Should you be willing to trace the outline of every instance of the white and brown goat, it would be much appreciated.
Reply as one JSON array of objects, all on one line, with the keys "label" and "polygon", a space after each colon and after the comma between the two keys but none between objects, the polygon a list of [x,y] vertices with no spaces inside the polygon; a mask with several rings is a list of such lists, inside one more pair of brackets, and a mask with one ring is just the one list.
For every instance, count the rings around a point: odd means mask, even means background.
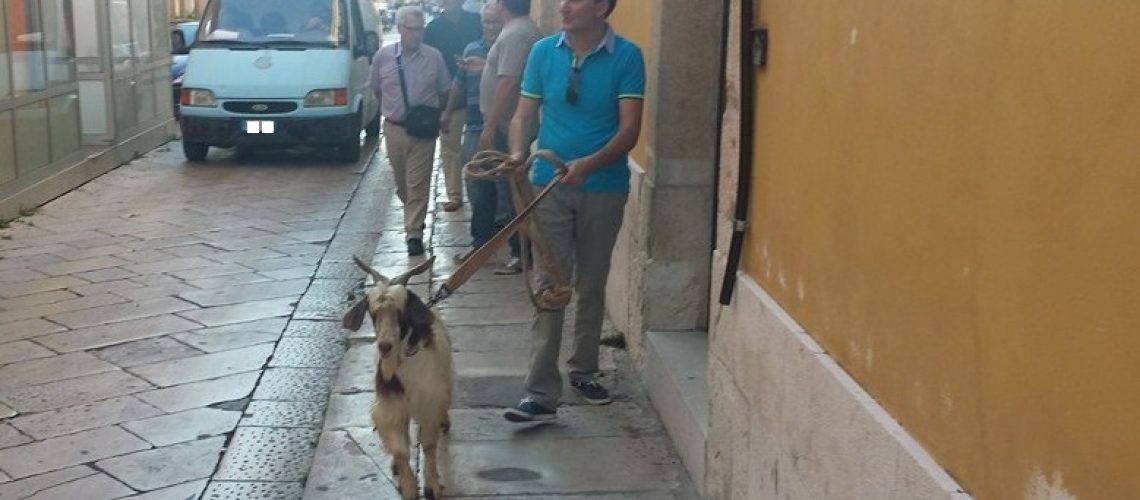
[{"label": "white and brown goat", "polygon": [[450,339],[444,325],[416,294],[406,287],[408,279],[429,269],[434,261],[434,257],[396,278],[388,279],[358,258],[353,257],[357,264],[374,278],[375,284],[366,290],[366,295],[344,316],[343,325],[350,330],[359,330],[366,312],[374,325],[379,356],[375,378],[376,398],[371,411],[372,420],[383,446],[393,457],[393,473],[397,478],[401,496],[406,500],[417,498],[416,474],[411,468],[409,460],[413,448],[409,436],[410,419],[416,421],[425,458],[424,475],[426,484],[423,496],[429,500],[439,498],[441,494],[437,464],[437,441],[449,426],[448,411],[452,396],[453,368]]}]

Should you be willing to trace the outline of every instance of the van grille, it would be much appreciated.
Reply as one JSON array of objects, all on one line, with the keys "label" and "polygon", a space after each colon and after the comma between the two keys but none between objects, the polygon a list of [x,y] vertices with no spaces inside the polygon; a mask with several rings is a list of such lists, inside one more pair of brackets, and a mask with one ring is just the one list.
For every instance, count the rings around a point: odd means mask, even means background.
[{"label": "van grille", "polygon": [[235,113],[252,114],[267,114],[286,113],[291,112],[297,109],[297,105],[295,102],[281,101],[228,101],[223,103],[223,108],[227,111]]}]

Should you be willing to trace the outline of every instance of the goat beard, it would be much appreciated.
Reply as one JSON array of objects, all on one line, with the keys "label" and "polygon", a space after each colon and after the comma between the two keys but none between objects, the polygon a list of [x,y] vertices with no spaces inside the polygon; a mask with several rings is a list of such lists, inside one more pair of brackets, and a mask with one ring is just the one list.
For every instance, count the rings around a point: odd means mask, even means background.
[{"label": "goat beard", "polygon": [[395,376],[398,366],[398,362],[394,359],[382,359],[377,363],[381,378],[386,383],[391,381]]}]

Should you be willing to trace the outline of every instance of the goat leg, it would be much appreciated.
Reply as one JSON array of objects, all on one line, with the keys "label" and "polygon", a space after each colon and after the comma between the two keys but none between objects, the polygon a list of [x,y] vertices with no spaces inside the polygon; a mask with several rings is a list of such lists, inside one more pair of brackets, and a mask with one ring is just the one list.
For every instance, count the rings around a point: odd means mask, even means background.
[{"label": "goat leg", "polygon": [[441,422],[429,422],[425,425],[421,427],[419,437],[423,447],[425,461],[423,470],[425,481],[425,485],[424,496],[426,500],[436,500],[442,497],[442,487],[439,480],[439,474],[437,464],[437,444],[441,429]]},{"label": "goat leg", "polygon": [[417,496],[416,476],[409,463],[410,450],[410,439],[408,434],[409,424],[409,417],[405,411],[396,411],[392,408],[386,408],[379,404],[374,404],[372,408],[372,419],[378,435],[383,446],[393,456],[393,472],[396,477],[400,493],[404,500],[415,500]]}]

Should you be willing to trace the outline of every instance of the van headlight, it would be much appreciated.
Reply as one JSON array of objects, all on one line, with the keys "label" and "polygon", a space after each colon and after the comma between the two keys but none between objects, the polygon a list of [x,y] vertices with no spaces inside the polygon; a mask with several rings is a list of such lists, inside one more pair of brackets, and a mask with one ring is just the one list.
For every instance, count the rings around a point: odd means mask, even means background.
[{"label": "van headlight", "polygon": [[322,89],[310,91],[304,98],[304,106],[309,107],[342,106],[347,105],[347,89]]},{"label": "van headlight", "polygon": [[212,91],[204,89],[182,88],[180,96],[180,106],[189,106],[212,107],[217,105],[217,101]]}]

